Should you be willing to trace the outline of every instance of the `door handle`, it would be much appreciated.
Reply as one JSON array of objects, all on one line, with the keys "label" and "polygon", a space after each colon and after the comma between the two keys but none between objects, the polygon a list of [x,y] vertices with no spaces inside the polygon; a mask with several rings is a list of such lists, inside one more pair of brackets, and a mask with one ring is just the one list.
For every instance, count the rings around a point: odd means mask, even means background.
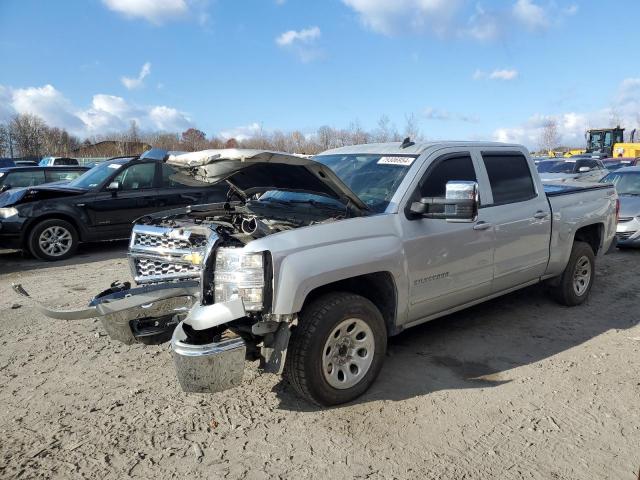
[{"label": "door handle", "polygon": [[491,228],[493,228],[493,224],[482,221],[480,221],[474,225],[473,229],[477,231],[482,231],[487,230]]},{"label": "door handle", "polygon": [[533,217],[536,219],[544,219],[548,217],[548,213],[543,211],[539,211],[535,213]]}]

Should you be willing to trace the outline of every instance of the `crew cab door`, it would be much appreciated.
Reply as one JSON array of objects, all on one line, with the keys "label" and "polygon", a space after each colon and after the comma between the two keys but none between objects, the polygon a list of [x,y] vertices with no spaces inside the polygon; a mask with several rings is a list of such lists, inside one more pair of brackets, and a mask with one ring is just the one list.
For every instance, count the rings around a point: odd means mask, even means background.
[{"label": "crew cab door", "polygon": [[[473,223],[456,223],[441,219],[409,218],[406,214],[400,213],[409,281],[409,323],[490,295],[493,270],[494,229],[487,219],[486,211],[480,209],[478,218]],[[440,150],[433,162],[427,162],[428,168],[421,174],[407,205],[421,197],[445,197],[447,181],[478,181],[477,168],[470,152],[453,149]],[[480,202],[483,202],[483,189],[480,183]]]},{"label": "crew cab door", "polygon": [[487,221],[495,226],[495,252],[494,259],[493,292],[497,293],[539,279],[545,271],[549,257],[549,246],[551,231],[551,209],[539,178],[534,172],[535,168],[533,162],[529,161],[523,152],[498,149],[475,152],[481,160],[482,170],[481,174],[487,178],[490,187],[490,191],[480,209]]},{"label": "crew cab door", "polygon": [[[158,174],[157,169],[159,162],[154,161],[139,163],[133,163],[124,167],[102,187],[91,200],[86,202],[85,206],[92,221],[92,225],[96,232],[102,232],[110,238],[114,238],[122,236],[128,236],[132,227],[132,222],[139,217],[154,212],[158,210],[157,201],[158,192],[156,179]],[[108,190],[108,186],[115,182],[119,183],[119,188],[116,192]]]}]

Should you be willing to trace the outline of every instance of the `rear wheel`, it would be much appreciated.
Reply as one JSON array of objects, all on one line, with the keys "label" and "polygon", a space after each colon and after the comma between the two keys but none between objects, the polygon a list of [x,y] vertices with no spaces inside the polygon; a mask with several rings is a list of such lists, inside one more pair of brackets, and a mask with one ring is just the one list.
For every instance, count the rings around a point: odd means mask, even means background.
[{"label": "rear wheel", "polygon": [[78,235],[74,226],[70,223],[61,219],[48,219],[37,224],[32,230],[28,239],[28,246],[30,251],[34,256],[43,260],[52,261],[62,260],[71,257],[77,249],[79,241]]},{"label": "rear wheel", "polygon": [[300,395],[309,401],[324,406],[335,405],[351,401],[364,393],[374,381],[380,371],[386,351],[387,335],[384,319],[374,304],[365,298],[351,293],[330,293],[315,300],[301,312],[298,325],[291,335],[285,366],[285,376]]},{"label": "rear wheel", "polygon": [[557,285],[553,286],[551,292],[555,299],[560,303],[567,306],[575,306],[583,303],[587,299],[593,284],[595,275],[595,255],[590,245],[584,242],[576,241],[573,246],[569,261],[563,273],[558,280]]}]

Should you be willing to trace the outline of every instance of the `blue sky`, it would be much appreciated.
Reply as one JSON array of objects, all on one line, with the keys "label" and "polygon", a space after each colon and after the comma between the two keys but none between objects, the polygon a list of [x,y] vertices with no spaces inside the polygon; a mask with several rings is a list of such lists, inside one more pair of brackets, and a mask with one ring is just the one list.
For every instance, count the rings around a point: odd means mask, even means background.
[{"label": "blue sky", "polygon": [[640,2],[633,0],[604,1],[596,0],[333,0],[317,1],[287,0],[0,0],[0,122],[18,111],[39,114],[50,124],[64,127],[81,136],[123,129],[135,118],[143,129],[181,131],[193,125],[213,136],[248,136],[257,128],[312,132],[324,124],[345,128],[354,120],[367,129],[373,129],[384,114],[402,131],[406,115],[415,114],[422,134],[431,139],[491,139],[522,142],[535,147],[542,123],[549,118],[557,120],[564,143],[582,146],[584,128],[606,126],[619,120],[628,129],[637,127],[640,116],[640,65],[637,61],[637,23],[640,18]]}]

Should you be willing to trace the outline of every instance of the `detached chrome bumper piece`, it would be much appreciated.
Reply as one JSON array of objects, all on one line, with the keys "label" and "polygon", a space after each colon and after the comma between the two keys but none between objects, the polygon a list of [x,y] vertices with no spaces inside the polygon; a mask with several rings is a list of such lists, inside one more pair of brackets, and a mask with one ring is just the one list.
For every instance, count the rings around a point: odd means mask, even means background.
[{"label": "detached chrome bumper piece", "polygon": [[72,320],[99,318],[110,337],[126,344],[130,344],[152,337],[170,333],[178,322],[175,317],[186,314],[199,297],[199,282],[186,282],[152,285],[135,288],[124,288],[115,292],[94,298],[88,307],[76,310],[58,310],[50,308],[34,300],[21,285],[13,285],[14,291],[30,301],[42,314],[53,319]]},{"label": "detached chrome bumper piece", "polygon": [[209,306],[195,306],[187,318],[175,328],[171,342],[174,362],[178,379],[183,391],[193,393],[214,393],[238,386],[242,382],[246,353],[246,344],[242,338],[228,338],[204,344],[196,344],[190,343],[184,329],[185,324],[196,330],[205,330],[244,317],[246,313],[242,301],[238,299]]}]

